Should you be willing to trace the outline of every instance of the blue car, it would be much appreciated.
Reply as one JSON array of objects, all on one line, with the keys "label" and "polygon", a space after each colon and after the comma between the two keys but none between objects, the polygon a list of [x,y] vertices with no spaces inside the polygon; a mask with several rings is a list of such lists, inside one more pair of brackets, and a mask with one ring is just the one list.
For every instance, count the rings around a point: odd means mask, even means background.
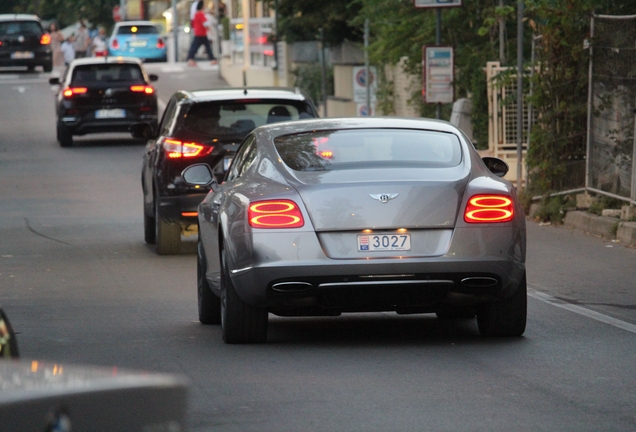
[{"label": "blue car", "polygon": [[108,45],[108,56],[136,57],[144,61],[154,61],[165,62],[167,59],[167,46],[158,26],[154,23],[150,21],[127,21],[116,23]]}]

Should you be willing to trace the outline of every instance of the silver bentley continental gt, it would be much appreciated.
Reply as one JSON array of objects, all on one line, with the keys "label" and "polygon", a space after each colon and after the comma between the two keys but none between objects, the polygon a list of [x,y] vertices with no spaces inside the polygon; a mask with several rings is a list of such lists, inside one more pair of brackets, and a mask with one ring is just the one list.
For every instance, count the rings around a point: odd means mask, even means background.
[{"label": "silver bentley continental gt", "polygon": [[375,118],[314,119],[279,123],[256,128],[244,139],[222,184],[217,184],[208,165],[194,165],[184,170],[182,179],[190,185],[211,185],[212,189],[198,208],[198,309],[201,324],[221,324],[225,343],[258,343],[267,339],[268,313],[284,316],[334,316],[348,312],[394,311],[399,314],[434,313],[441,319],[477,317],[478,329],[483,336],[520,336],[525,332],[527,301],[525,264],[526,234],[524,213],[511,183],[502,179],[509,167],[497,158],[481,158],[463,132],[446,122],[427,119]]}]

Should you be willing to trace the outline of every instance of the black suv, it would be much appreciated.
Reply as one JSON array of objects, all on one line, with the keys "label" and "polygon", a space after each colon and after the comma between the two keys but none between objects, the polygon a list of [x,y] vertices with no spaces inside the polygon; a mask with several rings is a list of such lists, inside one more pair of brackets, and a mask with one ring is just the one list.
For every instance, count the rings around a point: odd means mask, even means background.
[{"label": "black suv", "polygon": [[183,169],[193,164],[205,163],[214,168],[216,177],[221,181],[241,141],[255,127],[268,123],[317,117],[317,111],[311,99],[298,89],[274,88],[228,88],[223,89],[192,91],[179,91],[173,95],[167,105],[158,129],[142,123],[132,126],[131,131],[134,138],[148,138],[143,159],[142,178],[145,242],[156,245],[157,252],[161,255],[176,254],[180,251],[181,235],[197,234],[197,207],[209,191],[209,187],[186,185],[182,178]]},{"label": "black suv", "polygon": [[0,17],[0,67],[27,67],[29,71],[33,71],[36,66],[42,66],[45,72],[49,72],[53,69],[52,58],[52,51],[50,46],[51,38],[49,34],[43,30],[41,23],[38,17],[34,15],[22,14],[2,14]]},{"label": "black suv", "polygon": [[57,139],[62,148],[73,145],[73,135],[108,132],[129,132],[129,128],[133,123],[146,122],[156,128],[158,117],[158,106],[155,88],[149,83],[158,79],[156,75],[146,74],[139,59],[114,57],[79,58],[70,63],[62,79],[50,78],[49,83],[61,85],[57,95]]}]

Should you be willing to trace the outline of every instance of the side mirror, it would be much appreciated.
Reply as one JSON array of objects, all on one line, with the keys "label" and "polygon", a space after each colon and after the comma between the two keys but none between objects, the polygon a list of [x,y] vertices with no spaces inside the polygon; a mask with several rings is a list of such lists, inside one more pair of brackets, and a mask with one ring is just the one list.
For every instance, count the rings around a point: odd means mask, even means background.
[{"label": "side mirror", "polygon": [[158,75],[154,74],[149,74],[148,76],[150,81],[153,82],[158,80],[159,79]]},{"label": "side mirror", "polygon": [[129,126],[129,130],[133,138],[140,139],[149,139],[153,137],[154,133],[153,127],[148,123],[142,122],[140,123],[134,123]]},{"label": "side mirror", "polygon": [[188,167],[182,172],[182,176],[185,182],[190,185],[197,186],[205,186],[216,183],[216,179],[210,166],[206,164],[196,164]]},{"label": "side mirror", "polygon": [[498,177],[503,177],[509,172],[509,167],[507,163],[502,160],[498,158],[492,157],[483,157],[482,159],[486,166],[492,173]]},{"label": "side mirror", "polygon": [[53,78],[49,78],[49,84],[54,85],[59,85],[60,83],[59,77],[51,77]]},{"label": "side mirror", "polygon": [[0,307],[0,359],[15,358],[19,358],[16,336],[15,338],[15,333],[7,317],[2,309]]}]

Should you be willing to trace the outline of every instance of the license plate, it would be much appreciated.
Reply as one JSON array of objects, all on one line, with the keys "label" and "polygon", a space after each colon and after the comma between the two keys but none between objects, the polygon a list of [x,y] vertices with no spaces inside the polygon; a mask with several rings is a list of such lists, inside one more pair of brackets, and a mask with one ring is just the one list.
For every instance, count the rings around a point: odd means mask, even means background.
[{"label": "license plate", "polygon": [[358,251],[361,252],[386,251],[404,251],[411,250],[410,234],[375,234],[371,235],[357,235]]},{"label": "license plate", "polygon": [[147,45],[147,41],[145,40],[138,40],[136,41],[131,41],[129,42],[129,46],[134,47],[146,47]]},{"label": "license plate", "polygon": [[95,118],[98,119],[126,118],[126,113],[124,109],[100,109],[102,110],[97,110],[95,113]]},{"label": "license plate", "polygon": [[11,54],[11,58],[14,59],[30,59],[34,58],[34,54],[35,53],[26,51],[27,52],[14,52]]},{"label": "license plate", "polygon": [[225,157],[223,161],[223,170],[226,171],[228,170],[230,166],[232,161],[232,157]]}]

